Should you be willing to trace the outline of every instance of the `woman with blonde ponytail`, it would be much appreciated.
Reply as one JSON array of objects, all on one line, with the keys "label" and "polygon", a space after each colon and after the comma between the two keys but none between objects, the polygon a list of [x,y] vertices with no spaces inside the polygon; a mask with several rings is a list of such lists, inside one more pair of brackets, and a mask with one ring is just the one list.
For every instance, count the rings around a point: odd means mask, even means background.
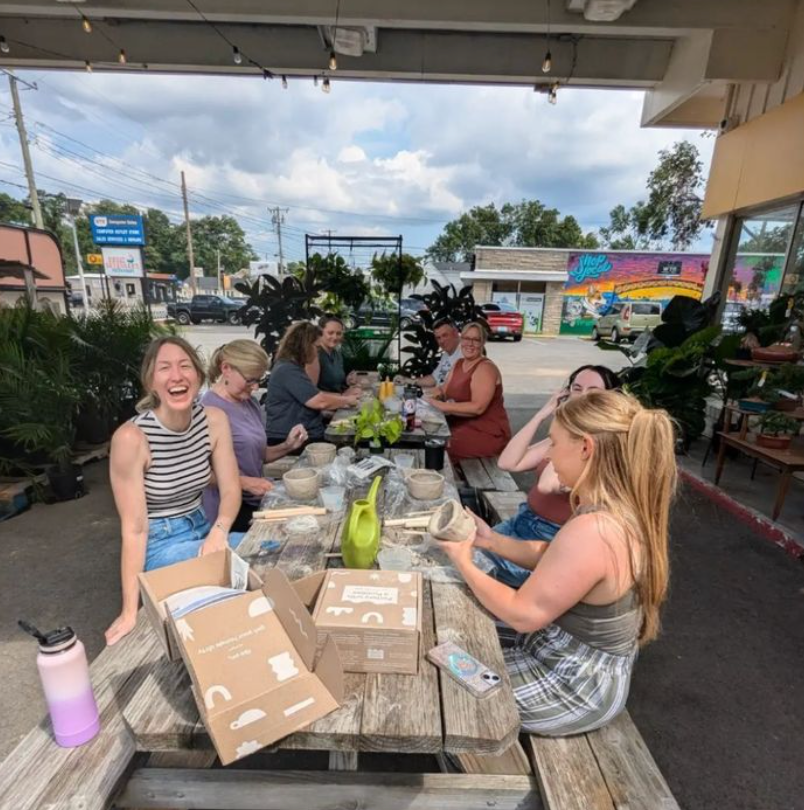
[{"label": "woman with blonde ponytail", "polygon": [[[656,637],[659,630],[659,612],[668,588],[668,517],[677,479],[673,424],[665,411],[644,409],[633,397],[615,391],[594,391],[564,403],[557,409],[551,429],[548,456],[561,483],[569,489],[573,515],[551,542],[511,540],[493,532],[476,516],[477,533],[465,543],[441,543],[481,603],[501,621],[500,635],[509,674],[525,731],[552,736],[583,733],[604,725],[624,709],[638,647]],[[473,563],[473,547],[491,551],[533,572],[519,590],[512,589],[479,570]]]}]

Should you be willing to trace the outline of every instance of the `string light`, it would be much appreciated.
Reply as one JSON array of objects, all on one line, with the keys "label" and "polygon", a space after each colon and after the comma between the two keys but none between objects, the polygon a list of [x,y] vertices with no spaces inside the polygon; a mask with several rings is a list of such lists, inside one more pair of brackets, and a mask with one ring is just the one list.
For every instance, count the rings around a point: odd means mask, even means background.
[{"label": "string light", "polygon": [[314,75],[313,79],[314,87],[318,87],[318,76],[316,75]]},{"label": "string light", "polygon": [[283,75],[281,81],[283,90],[288,88],[288,84],[287,77]]},{"label": "string light", "polygon": [[10,48],[9,44],[4,36],[0,36],[0,51],[5,54],[7,54],[10,52]]},{"label": "string light", "polygon": [[93,30],[91,22],[88,18],[82,15],[82,27],[85,33],[91,34]]},{"label": "string light", "polygon": [[118,61],[119,63],[124,65],[127,63],[127,59],[126,54],[124,49],[121,49],[118,56]]},{"label": "string light", "polygon": [[322,83],[322,89],[324,93],[329,94],[331,90],[331,86],[329,78],[325,78]]},{"label": "string light", "polygon": [[265,80],[272,79],[273,75],[268,69],[264,68],[263,69],[263,79]]},{"label": "string light", "polygon": [[329,69],[333,71],[337,70],[338,67],[336,55],[334,50],[330,51],[329,64]]},{"label": "string light", "polygon": [[233,60],[236,65],[242,64],[242,56],[237,46],[233,46]]},{"label": "string light", "polygon": [[545,54],[541,69],[542,69],[542,72],[546,74],[550,72],[552,68],[552,55],[549,48]]},{"label": "string light", "polygon": [[92,73],[92,66],[89,60],[85,60],[85,66],[86,72],[91,73]]},{"label": "string light", "polygon": [[550,88],[548,96],[548,102],[554,106],[557,102],[557,92],[559,85],[556,81]]}]

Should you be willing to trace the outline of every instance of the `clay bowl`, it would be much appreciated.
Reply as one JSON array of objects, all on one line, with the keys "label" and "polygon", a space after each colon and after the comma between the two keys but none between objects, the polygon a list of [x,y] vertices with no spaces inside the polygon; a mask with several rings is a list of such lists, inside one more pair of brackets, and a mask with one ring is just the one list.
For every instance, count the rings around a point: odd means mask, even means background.
[{"label": "clay bowl", "polygon": [[752,349],[752,359],[756,362],[775,363],[796,362],[800,354],[791,347],[778,344],[762,348],[760,347]]},{"label": "clay bowl", "polygon": [[291,470],[283,475],[282,479],[286,490],[289,496],[297,500],[311,500],[317,497],[319,486],[319,475],[316,470],[308,468]]},{"label": "clay bowl", "polygon": [[310,443],[306,448],[306,454],[311,464],[316,467],[324,466],[331,463],[335,460],[337,449],[336,445],[324,442]]},{"label": "clay bowl", "polygon": [[409,494],[414,498],[420,500],[434,500],[441,497],[444,491],[445,479],[443,475],[437,472],[428,470],[416,470],[409,473],[406,478],[406,484]]},{"label": "clay bowl", "polygon": [[461,542],[468,539],[475,523],[457,500],[451,499],[444,504],[432,516],[428,528],[429,533],[438,540]]}]

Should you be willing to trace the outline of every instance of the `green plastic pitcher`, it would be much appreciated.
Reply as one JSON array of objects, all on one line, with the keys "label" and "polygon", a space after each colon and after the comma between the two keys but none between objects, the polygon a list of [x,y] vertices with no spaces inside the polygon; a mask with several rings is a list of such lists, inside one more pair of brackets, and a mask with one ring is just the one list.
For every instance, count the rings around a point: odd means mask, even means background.
[{"label": "green plastic pitcher", "polygon": [[341,551],[344,564],[347,568],[368,569],[372,567],[379,551],[381,530],[376,508],[376,500],[382,476],[376,476],[372,484],[367,499],[360,499],[353,502],[343,528],[341,540]]}]

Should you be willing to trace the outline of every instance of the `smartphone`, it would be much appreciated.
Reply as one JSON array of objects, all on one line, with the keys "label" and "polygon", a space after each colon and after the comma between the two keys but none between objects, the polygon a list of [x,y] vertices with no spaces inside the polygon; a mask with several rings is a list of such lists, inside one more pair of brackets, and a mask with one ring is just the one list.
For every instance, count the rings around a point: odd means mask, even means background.
[{"label": "smartphone", "polygon": [[484,698],[489,696],[501,686],[502,682],[501,677],[465,651],[452,642],[446,642],[431,649],[427,654],[427,659],[463,686],[473,695],[478,698]]}]

